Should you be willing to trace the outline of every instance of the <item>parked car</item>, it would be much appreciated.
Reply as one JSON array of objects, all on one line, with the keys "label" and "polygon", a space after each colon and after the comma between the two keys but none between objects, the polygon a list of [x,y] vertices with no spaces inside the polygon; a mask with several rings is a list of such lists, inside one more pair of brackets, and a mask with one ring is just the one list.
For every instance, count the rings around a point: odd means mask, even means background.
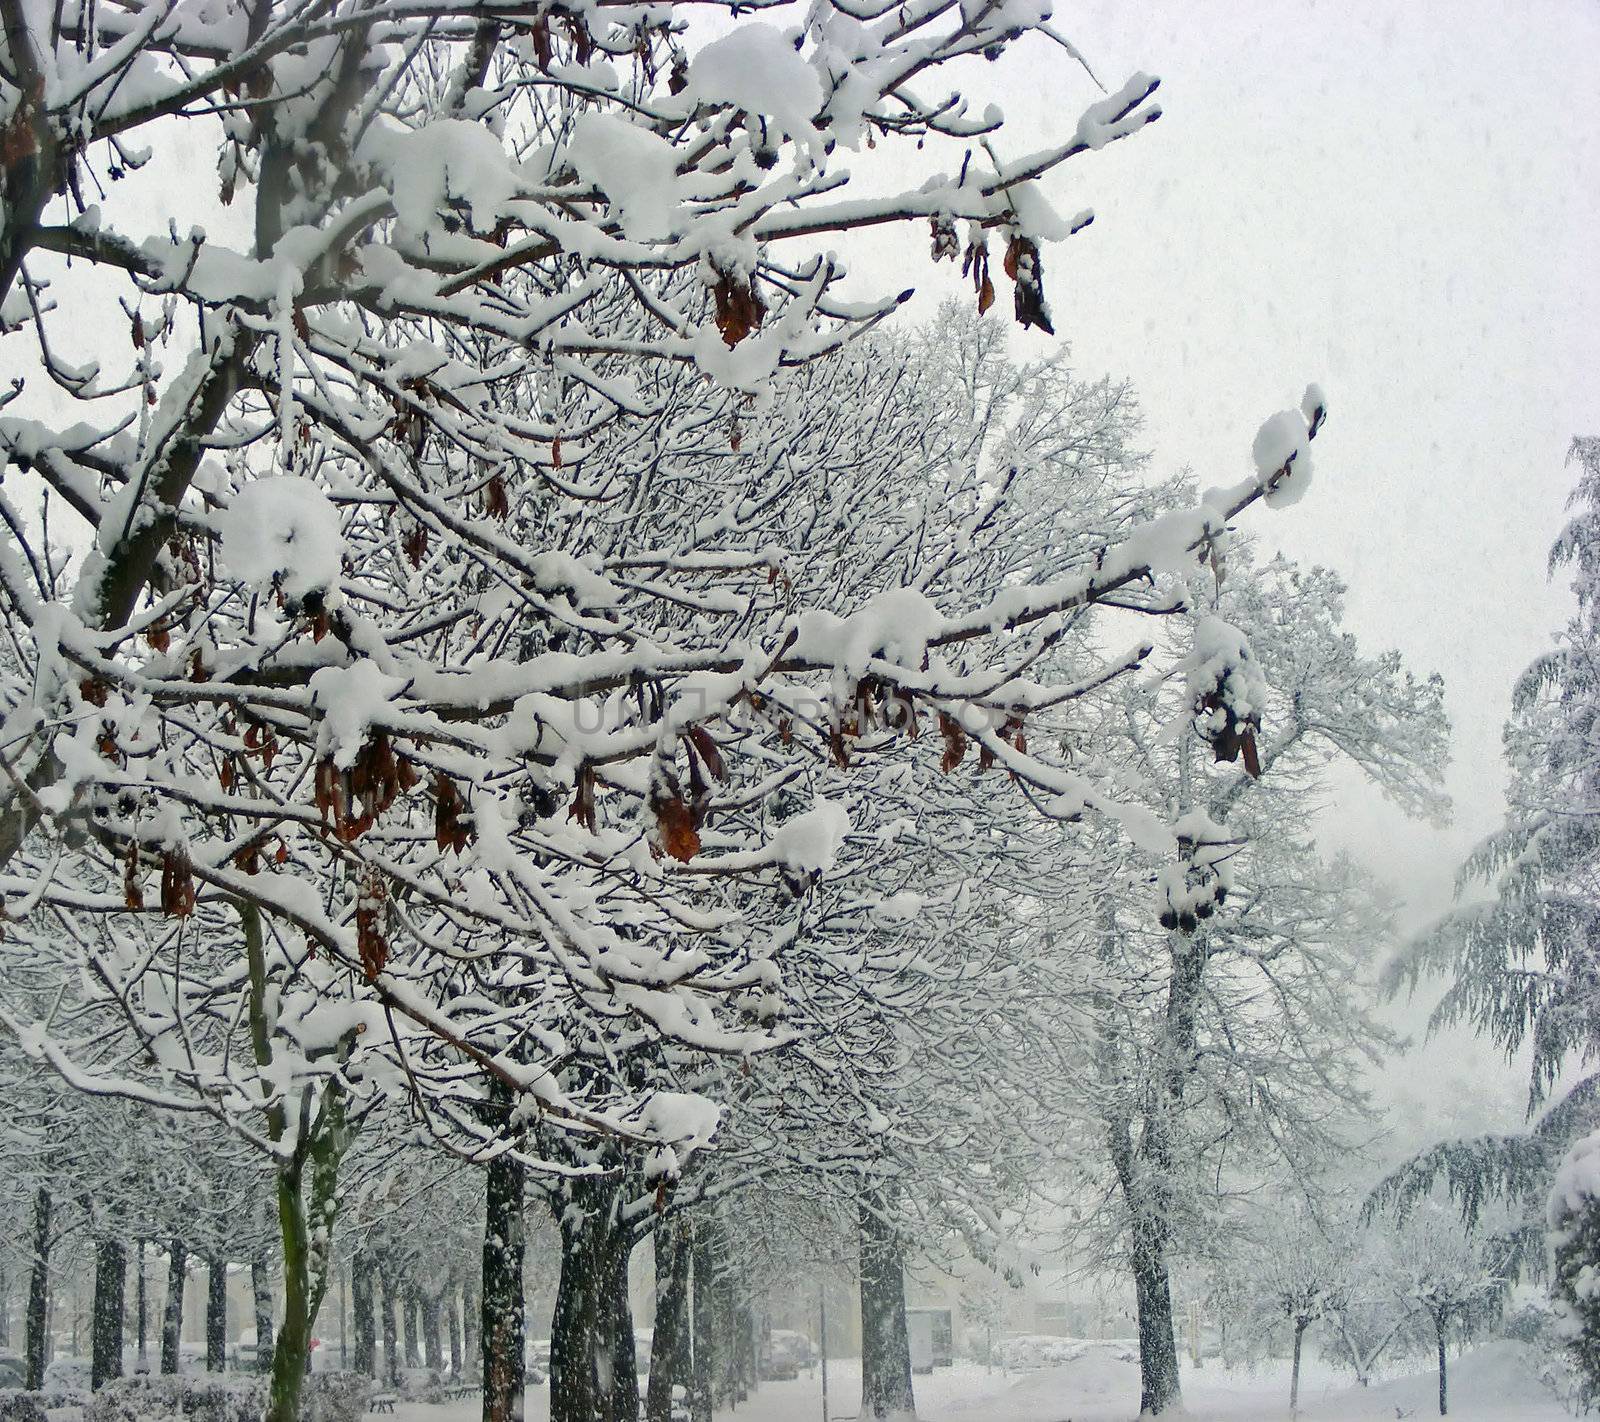
[{"label": "parked car", "polygon": [[813,1352],[810,1340],[805,1335],[787,1330],[773,1330],[762,1348],[759,1363],[760,1377],[764,1380],[785,1380],[797,1378],[801,1370],[812,1366]]}]

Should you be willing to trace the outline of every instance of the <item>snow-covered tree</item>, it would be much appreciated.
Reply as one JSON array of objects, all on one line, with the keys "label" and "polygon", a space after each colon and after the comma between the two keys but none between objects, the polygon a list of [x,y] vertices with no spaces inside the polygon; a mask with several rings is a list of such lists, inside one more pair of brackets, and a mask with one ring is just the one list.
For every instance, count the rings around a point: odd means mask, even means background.
[{"label": "snow-covered tree", "polygon": [[1349,1264],[1348,1242],[1306,1206],[1294,1203],[1275,1209],[1255,1240],[1249,1270],[1249,1304],[1262,1334],[1289,1333],[1292,1360],[1289,1404],[1291,1416],[1298,1415],[1301,1362],[1307,1331],[1328,1319],[1337,1309],[1343,1294],[1346,1270]]},{"label": "snow-covered tree", "polygon": [[1399,1229],[1394,1250],[1404,1298],[1426,1317],[1431,1329],[1437,1357],[1439,1414],[1448,1414],[1447,1346],[1465,1341],[1499,1316],[1510,1281],[1497,1260],[1436,1202],[1422,1202]]},{"label": "snow-covered tree", "polygon": [[[1068,946],[1059,994],[1091,1046],[1093,1092],[1079,1101],[1076,1116],[1098,1121],[1108,1169],[1095,1183],[1116,1201],[1110,1214],[1139,1298],[1143,1410],[1157,1414],[1180,1401],[1169,1276],[1174,1256],[1223,1246],[1219,1192],[1304,1185],[1341,1146],[1366,1094],[1361,1073],[1384,1039],[1366,1008],[1361,963],[1383,930],[1382,897],[1348,862],[1325,863],[1310,816],[1331,763],[1343,761],[1412,814],[1439,817],[1446,727],[1439,679],[1414,677],[1393,653],[1367,657],[1343,626],[1343,586],[1334,574],[1274,559],[1258,566],[1239,548],[1190,598],[1197,615],[1174,638],[1157,673],[1106,698],[1095,745],[1115,748],[1120,774],[1143,788],[1149,813],[1179,828],[1178,854],[1134,844],[1118,847],[1116,870],[1052,925]],[[1248,638],[1251,655],[1233,663],[1241,700],[1232,713],[1212,712],[1215,665]]]},{"label": "snow-covered tree", "polygon": [[[0,565],[6,619],[0,884],[12,942],[34,976],[81,994],[64,1018],[6,990],[0,1022],[26,1051],[83,1090],[219,1119],[274,1166],[286,1306],[276,1345],[270,1418],[290,1422],[330,1265],[341,1168],[362,1119],[405,1094],[434,1138],[483,1157],[503,1216],[529,1168],[561,1173],[572,1151],[654,1160],[668,1178],[712,1133],[715,1109],[636,1070],[630,1044],[709,1055],[758,1052],[780,1035],[742,1006],[782,977],[799,922],[849,832],[831,777],[926,727],[935,757],[991,757],[1052,816],[1118,817],[1119,792],[1023,725],[1094,697],[1149,654],[1143,642],[1048,676],[1049,654],[1098,603],[1154,612],[1248,504],[1290,502],[1305,486],[1325,407],[1316,390],[1262,427],[1249,476],[1121,537],[1082,529],[1063,564],[1023,559],[974,579],[966,550],[1011,492],[957,470],[958,499],[912,485],[898,367],[790,373],[842,347],[896,304],[839,300],[840,263],[815,248],[861,226],[928,221],[936,258],[961,253],[981,308],[995,300],[987,234],[998,235],[1019,321],[1049,331],[1041,246],[1083,226],[1052,214],[1035,179],[1150,122],[1155,81],[1138,75],[1058,136],[1009,138],[997,112],[922,91],[965,63],[1035,37],[1070,55],[1036,6],[792,7],[792,32],[759,18],[704,32],[671,7],[409,6],[385,0],[172,11],[147,5],[38,11],[6,0],[1,88],[0,350],[40,376],[0,397],[0,444],[9,462]],[[883,419],[850,474],[821,481],[808,510],[784,492],[837,421],[859,418],[864,402]],[[486,1417],[506,1422],[521,1391],[520,1299],[506,1335],[485,1328]],[[1207,659],[1201,713],[1214,733],[1250,719],[1238,643]],[[181,168],[186,124],[222,149],[216,203]],[[884,189],[844,165],[843,152],[868,141],[904,156]],[[483,1281],[512,1288],[513,1223],[501,1217]],[[121,302],[128,348],[77,316]],[[895,574],[869,591],[835,549]],[[178,194],[183,215],[153,236],[140,224]]]},{"label": "snow-covered tree", "polygon": [[1433,1347],[1432,1323],[1424,1336],[1411,1290],[1414,1279],[1397,1265],[1397,1231],[1392,1221],[1382,1216],[1363,1222],[1341,1197],[1313,1197],[1244,1202],[1246,1224],[1216,1273],[1211,1310],[1229,1339],[1224,1357],[1248,1362],[1277,1351],[1287,1339],[1291,1355],[1290,1409],[1297,1411],[1303,1349],[1309,1338],[1324,1357],[1350,1367],[1360,1385],[1366,1386],[1381,1358]]}]

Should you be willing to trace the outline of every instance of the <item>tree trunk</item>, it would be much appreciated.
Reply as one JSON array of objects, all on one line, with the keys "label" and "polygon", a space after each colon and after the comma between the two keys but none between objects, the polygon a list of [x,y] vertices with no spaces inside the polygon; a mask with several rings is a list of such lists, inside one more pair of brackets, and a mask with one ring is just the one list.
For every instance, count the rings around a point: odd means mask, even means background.
[{"label": "tree trunk", "polygon": [[356,1337],[354,1371],[376,1379],[376,1324],[373,1294],[375,1266],[371,1253],[363,1248],[356,1253],[352,1266],[352,1307]]},{"label": "tree trunk", "polygon": [[689,1395],[692,1422],[712,1422],[715,1367],[714,1281],[716,1268],[713,1234],[704,1218],[692,1222],[690,1243],[692,1266],[692,1368]]},{"label": "tree trunk", "polygon": [[122,1242],[112,1239],[100,1239],[95,1246],[95,1274],[93,1300],[91,1388],[96,1391],[107,1381],[122,1375],[122,1367],[126,1270],[126,1252]]},{"label": "tree trunk", "polygon": [[579,1273],[587,1274],[592,1264],[569,1247],[564,1249],[551,1329],[550,1388],[551,1422],[597,1422],[603,1415],[597,1380],[595,1344],[598,1331],[596,1290],[578,1282]]},{"label": "tree trunk", "polygon": [[1303,1337],[1307,1325],[1296,1320],[1293,1343],[1290,1408],[1292,1417],[1298,1417],[1298,1399]]},{"label": "tree trunk", "polygon": [[424,1292],[421,1297],[422,1334],[426,1365],[431,1370],[442,1373],[444,1364],[440,1325],[441,1311],[441,1297],[438,1293]]},{"label": "tree trunk", "polygon": [[1447,1415],[1447,1373],[1445,1327],[1442,1321],[1436,1324],[1437,1341],[1439,1414],[1443,1416]]},{"label": "tree trunk", "polygon": [[252,1261],[251,1276],[256,1338],[256,1371],[264,1373],[269,1370],[274,1348],[274,1303],[268,1261],[262,1256]]},{"label": "tree trunk", "polygon": [[563,1253],[551,1334],[551,1422],[637,1422],[639,1403],[636,1358],[627,1288],[627,1269],[631,1245],[615,1221],[620,1187],[613,1181],[575,1181],[567,1188],[568,1199],[559,1216]]},{"label": "tree trunk", "polygon": [[481,1376],[480,1318],[481,1310],[476,1277],[469,1273],[462,1286],[462,1328],[464,1361],[469,1377],[477,1381]]},{"label": "tree trunk", "polygon": [[450,1363],[451,1374],[454,1379],[461,1380],[463,1373],[462,1324],[459,1292],[453,1280],[448,1285],[446,1323],[449,1339]]},{"label": "tree trunk", "polygon": [[146,1241],[142,1238],[136,1243],[137,1277],[137,1356],[136,1371],[148,1372],[147,1295],[147,1283],[145,1257]]},{"label": "tree trunk", "polygon": [[208,1261],[208,1296],[205,1328],[206,1338],[206,1367],[208,1372],[223,1372],[226,1366],[227,1315],[226,1261],[214,1254]]},{"label": "tree trunk", "polygon": [[726,1236],[718,1229],[719,1249],[724,1264],[715,1278],[714,1299],[714,1317],[717,1338],[724,1343],[714,1396],[716,1402],[733,1408],[746,1399],[742,1384],[739,1332],[738,1281],[731,1252],[727,1247]]},{"label": "tree trunk", "polygon": [[1153,1220],[1136,1223],[1133,1257],[1140,1352],[1141,1390],[1140,1416],[1156,1416],[1181,1406],[1180,1378],[1175,1339],[1169,1278],[1166,1264],[1164,1228]]},{"label": "tree trunk", "polygon": [[618,1231],[608,1229],[604,1257],[606,1267],[601,1304],[601,1346],[606,1348],[611,1364],[611,1419],[615,1422],[638,1422],[641,1408],[636,1347],[628,1285],[632,1240]]},{"label": "tree trunk", "polygon": [[424,1357],[421,1344],[421,1291],[414,1285],[408,1285],[403,1296],[403,1309],[405,1325],[405,1335],[404,1354],[407,1368],[420,1368],[424,1366]]},{"label": "tree trunk", "polygon": [[[483,1422],[521,1422],[525,1381],[524,1260],[525,1244],[524,1190],[525,1174],[523,1165],[507,1153],[492,1159],[486,1170],[486,1209],[482,1259],[481,1324],[483,1383]],[[491,1088],[491,1099],[509,1107],[508,1089],[496,1084]],[[552,1408],[556,1401],[552,1388]]]},{"label": "tree trunk", "polygon": [[379,1271],[385,1380],[390,1388],[396,1388],[399,1382],[398,1329],[394,1279],[389,1266]]},{"label": "tree trunk", "polygon": [[691,1245],[686,1223],[681,1216],[673,1215],[662,1220],[655,1233],[655,1296],[656,1308],[646,1402],[646,1422],[672,1422],[672,1396],[674,1387],[688,1383],[690,1363],[688,1304]]},{"label": "tree trunk", "polygon": [[302,1172],[291,1166],[280,1170],[277,1179],[280,1229],[283,1247],[284,1305],[282,1324],[275,1341],[267,1417],[267,1422],[297,1422],[301,1392],[310,1350],[310,1338],[314,1315],[310,1227],[305,1206]]},{"label": "tree trunk", "polygon": [[888,1217],[888,1202],[882,1192],[871,1191],[864,1194],[859,1205],[860,1279],[862,1345],[862,1422],[885,1422],[889,1419],[915,1418],[915,1409],[905,1305],[903,1244],[892,1221]]},{"label": "tree trunk", "polygon": [[[327,1286],[338,1200],[338,1167],[348,1143],[343,1089],[335,1075],[320,1085],[302,1085],[296,1109],[305,1123],[292,1152],[279,1165],[276,1180],[276,1201],[283,1266],[284,1318],[275,1340],[265,1422],[299,1422],[300,1398],[310,1364],[311,1334]],[[253,904],[239,902],[250,984],[250,1030],[253,1054],[263,1079],[273,1073],[273,1020],[267,974],[264,931],[259,910]],[[267,1111],[269,1133],[274,1143],[285,1143],[288,1129],[288,1107],[277,1097]],[[346,1052],[354,1036],[347,1033]]]},{"label": "tree trunk", "polygon": [[187,1254],[183,1241],[174,1237],[168,1244],[169,1263],[167,1291],[163,1315],[161,1373],[169,1375],[178,1374],[187,1268]]},{"label": "tree trunk", "polygon": [[275,1340],[268,1404],[264,1422],[299,1422],[301,1396],[310,1365],[312,1331],[327,1287],[337,1203],[337,1170],[346,1145],[343,1091],[335,1080],[322,1088],[322,1105],[305,1146],[278,1173],[277,1190],[282,1247],[284,1303],[282,1325]]},{"label": "tree trunk", "polygon": [[49,1293],[49,1258],[51,1243],[52,1198],[47,1188],[39,1187],[34,1200],[33,1248],[25,1331],[26,1369],[26,1387],[31,1390],[42,1389],[46,1355],[46,1333]]},{"label": "tree trunk", "polygon": [[737,1350],[736,1371],[738,1386],[737,1399],[744,1402],[757,1388],[757,1321],[755,1309],[741,1278],[741,1297],[736,1309],[738,1324],[736,1335]]},{"label": "tree trunk", "polygon": [[1133,1262],[1138,1307],[1141,1360],[1141,1414],[1152,1416],[1181,1407],[1181,1386],[1173,1322],[1168,1265],[1169,1230],[1168,1217],[1175,1193],[1174,1164],[1184,1105],[1185,1087],[1196,1055],[1196,1023],[1203,978],[1209,959],[1209,944],[1203,930],[1188,935],[1174,929],[1166,934],[1171,966],[1165,1017],[1161,1090],[1145,1122],[1143,1172],[1119,1162],[1119,1177],[1134,1225]]}]

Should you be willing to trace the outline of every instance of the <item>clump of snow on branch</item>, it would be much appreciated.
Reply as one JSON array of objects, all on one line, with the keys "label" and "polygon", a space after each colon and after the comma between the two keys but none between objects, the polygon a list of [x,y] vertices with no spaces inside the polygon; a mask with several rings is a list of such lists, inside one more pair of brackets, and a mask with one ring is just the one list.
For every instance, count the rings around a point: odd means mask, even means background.
[{"label": "clump of snow on branch", "polygon": [[756,118],[770,120],[783,136],[805,144],[814,157],[821,158],[823,139],[811,121],[823,102],[822,86],[814,69],[796,50],[795,44],[775,27],[763,22],[748,22],[699,49],[689,67],[687,88],[681,98],[713,104],[729,104]]},{"label": "clump of snow on branch", "polygon": [[261,590],[277,579],[285,596],[298,599],[313,591],[325,591],[337,587],[345,551],[338,512],[331,499],[315,484],[306,478],[282,474],[248,481],[232,498],[227,507],[217,515],[223,566],[234,578]]},{"label": "clump of snow on branch", "polygon": [[837,801],[819,800],[812,809],[795,816],[784,822],[772,835],[771,846],[773,856],[795,876],[807,877],[822,874],[832,869],[851,826],[847,809]]},{"label": "clump of snow on branch", "polygon": [[1310,486],[1313,468],[1309,446],[1326,415],[1326,400],[1320,386],[1313,383],[1306,388],[1300,409],[1280,411],[1267,419],[1259,429],[1252,446],[1252,456],[1268,507],[1279,509],[1298,503]]},{"label": "clump of snow on branch", "polygon": [[604,113],[585,113],[576,120],[565,153],[579,177],[606,193],[627,237],[638,242],[668,239],[674,235],[674,219],[682,199],[676,172],[678,153],[667,140],[617,116]]},{"label": "clump of snow on branch", "polygon": [[375,128],[366,140],[365,153],[376,162],[391,191],[397,218],[412,232],[421,234],[438,225],[439,214],[455,204],[465,208],[470,229],[478,234],[492,232],[516,190],[517,181],[499,136],[485,125],[460,119],[437,119],[417,129]]}]

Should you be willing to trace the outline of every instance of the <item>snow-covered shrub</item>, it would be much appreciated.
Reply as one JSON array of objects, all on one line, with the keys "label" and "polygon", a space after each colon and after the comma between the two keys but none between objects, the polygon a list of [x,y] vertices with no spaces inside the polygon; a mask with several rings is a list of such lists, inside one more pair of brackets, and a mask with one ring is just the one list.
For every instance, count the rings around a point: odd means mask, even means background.
[{"label": "snow-covered shrub", "polygon": [[[198,1378],[169,1375],[141,1375],[108,1381],[84,1406],[83,1422],[149,1422],[153,1419],[181,1419],[185,1422],[259,1422],[267,1401],[267,1379],[254,1377]],[[318,1418],[315,1422],[334,1422],[334,1418]]]},{"label": "snow-covered shrub", "polygon": [[[81,1408],[87,1399],[87,1390],[80,1392],[49,1386],[36,1391],[19,1388],[0,1388],[0,1399],[20,1398],[29,1400],[46,1412],[69,1408]],[[6,1414],[0,1406],[0,1422],[4,1422]]]},{"label": "snow-covered shrub", "polygon": [[368,1399],[373,1390],[372,1380],[364,1374],[350,1371],[332,1371],[314,1374],[308,1380],[302,1403],[302,1422],[357,1422],[365,1414]]},{"label": "snow-covered shrub", "polygon": [[46,1409],[42,1403],[40,1394],[17,1389],[2,1389],[0,1393],[0,1422],[47,1422]]}]

